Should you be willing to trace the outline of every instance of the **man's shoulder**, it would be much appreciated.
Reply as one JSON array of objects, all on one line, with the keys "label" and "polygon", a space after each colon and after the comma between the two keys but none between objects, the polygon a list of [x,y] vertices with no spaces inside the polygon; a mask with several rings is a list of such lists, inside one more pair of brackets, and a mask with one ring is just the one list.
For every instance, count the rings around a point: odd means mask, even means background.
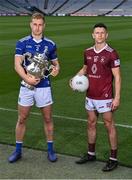
[{"label": "man's shoulder", "polygon": [[93,51],[94,49],[93,45],[92,47],[87,48],[83,51],[86,52]]},{"label": "man's shoulder", "polygon": [[105,49],[106,51],[111,52],[115,51],[116,50],[109,45],[107,45]]},{"label": "man's shoulder", "polygon": [[19,38],[19,42],[24,42],[30,40],[32,37],[29,35],[24,37],[20,39]]},{"label": "man's shoulder", "polygon": [[55,42],[50,39],[46,37],[44,37],[43,40],[45,43],[49,44],[54,46],[55,44]]}]

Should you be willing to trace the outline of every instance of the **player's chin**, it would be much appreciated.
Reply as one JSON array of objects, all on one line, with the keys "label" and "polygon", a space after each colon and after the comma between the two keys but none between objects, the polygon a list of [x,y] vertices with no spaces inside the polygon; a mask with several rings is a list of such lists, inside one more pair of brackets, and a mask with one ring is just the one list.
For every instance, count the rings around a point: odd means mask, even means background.
[{"label": "player's chin", "polygon": [[42,32],[37,32],[39,31],[32,33],[36,36],[38,36],[42,35]]}]

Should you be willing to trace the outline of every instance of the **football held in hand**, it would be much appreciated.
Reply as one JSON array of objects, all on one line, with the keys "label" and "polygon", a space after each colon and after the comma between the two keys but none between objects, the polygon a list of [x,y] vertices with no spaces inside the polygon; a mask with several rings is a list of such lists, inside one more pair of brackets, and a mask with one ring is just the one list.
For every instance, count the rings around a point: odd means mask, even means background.
[{"label": "football held in hand", "polygon": [[74,76],[71,83],[72,89],[77,91],[80,92],[84,92],[88,89],[89,85],[89,83],[88,78],[84,75],[79,76],[81,75],[75,75],[77,76]]}]

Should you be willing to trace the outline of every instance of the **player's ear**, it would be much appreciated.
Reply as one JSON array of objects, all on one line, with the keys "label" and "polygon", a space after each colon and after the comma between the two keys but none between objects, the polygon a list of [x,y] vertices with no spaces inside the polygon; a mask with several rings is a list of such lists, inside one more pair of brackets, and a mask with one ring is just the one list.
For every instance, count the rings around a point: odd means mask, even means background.
[{"label": "player's ear", "polygon": [[30,28],[32,28],[32,22],[30,22]]},{"label": "player's ear", "polygon": [[108,32],[106,35],[106,38],[108,38]]},{"label": "player's ear", "polygon": [[95,39],[94,33],[92,33],[92,38]]},{"label": "player's ear", "polygon": [[44,29],[45,29],[46,23],[44,23],[43,28]]}]

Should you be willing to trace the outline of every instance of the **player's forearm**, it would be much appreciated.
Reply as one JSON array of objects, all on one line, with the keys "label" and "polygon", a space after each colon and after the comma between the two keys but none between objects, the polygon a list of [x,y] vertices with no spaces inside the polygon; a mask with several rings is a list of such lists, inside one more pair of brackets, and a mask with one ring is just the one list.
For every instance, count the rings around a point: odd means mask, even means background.
[{"label": "player's forearm", "polygon": [[53,65],[51,75],[53,76],[57,76],[58,75],[60,70],[60,66],[58,60],[52,62]]},{"label": "player's forearm", "polygon": [[120,100],[121,86],[121,79],[120,75],[116,77],[115,80],[115,97],[113,97],[117,99]]},{"label": "player's forearm", "polygon": [[77,74],[81,76],[82,75],[86,75],[86,72],[87,66],[84,65],[83,67]]},{"label": "player's forearm", "polygon": [[27,77],[27,75],[24,70],[22,66],[21,65],[17,65],[16,67],[15,65],[15,70],[20,77],[24,80],[26,81]]},{"label": "player's forearm", "polygon": [[15,70],[20,77],[24,80],[26,80],[27,76],[27,74],[25,72],[24,68],[22,66],[23,60],[23,56],[15,56],[14,67]]}]

